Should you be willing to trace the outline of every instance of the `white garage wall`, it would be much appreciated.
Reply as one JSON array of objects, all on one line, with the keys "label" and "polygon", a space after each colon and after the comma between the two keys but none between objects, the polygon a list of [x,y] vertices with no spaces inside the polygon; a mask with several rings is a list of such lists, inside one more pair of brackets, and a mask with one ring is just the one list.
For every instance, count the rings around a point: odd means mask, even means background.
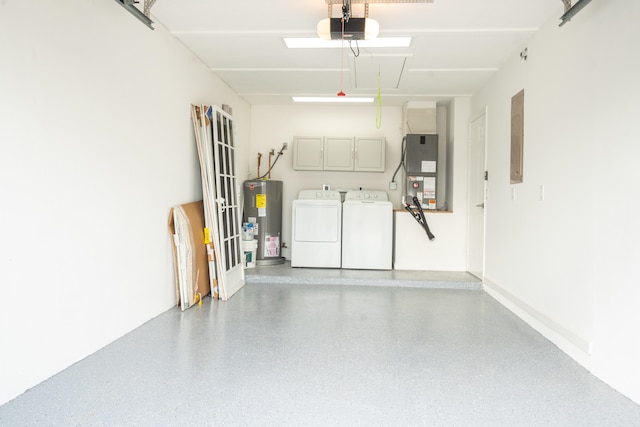
[{"label": "white garage wall", "polygon": [[[272,170],[271,179],[283,181],[283,240],[289,247],[291,236],[291,205],[301,189],[322,188],[322,184],[330,184],[333,189],[347,190],[360,188],[385,190],[394,204],[394,209],[401,209],[402,183],[405,175],[400,171],[396,177],[398,190],[389,190],[389,183],[400,160],[403,132],[401,107],[383,107],[381,129],[376,128],[376,107],[338,105],[334,106],[298,105],[294,106],[252,106],[252,131],[249,164],[250,178],[257,178],[257,154],[262,153],[261,175],[267,170],[269,149],[279,150],[284,141],[290,146]],[[395,257],[400,269],[434,270],[465,269],[466,203],[466,132],[468,120],[469,100],[462,98],[453,103],[450,109],[457,118],[455,130],[449,132],[452,142],[455,134],[456,152],[454,171],[454,214],[426,214],[441,217],[433,220],[439,224],[431,229],[440,236],[437,246],[428,240],[423,230],[410,224],[402,230],[409,230],[410,235],[403,237],[403,255]],[[295,171],[292,164],[293,136],[345,136],[386,137],[386,167],[384,173],[338,172],[332,171]],[[291,257],[287,247],[282,252],[287,259]]]},{"label": "white garage wall", "polygon": [[[592,2],[567,24],[559,29],[557,20],[552,20],[528,43],[529,61],[521,62],[517,51],[495,77],[472,101],[472,115],[489,106],[488,139],[489,198],[486,211],[487,219],[486,277],[488,290],[597,375],[640,403],[640,340],[640,295],[636,273],[640,250],[640,227],[635,217],[640,206],[636,163],[640,155],[640,129],[635,124],[640,113],[637,101],[640,95],[640,61],[635,53],[640,35],[640,3],[633,0],[611,0],[606,2]],[[525,89],[524,184],[509,185],[510,97]]]},{"label": "white garage wall", "polygon": [[172,258],[167,223],[170,206],[201,199],[200,179],[189,109],[191,103],[231,104],[234,111],[242,177],[248,146],[250,107],[159,26],[152,32],[114,1],[61,0],[53,3],[34,0],[8,0],[0,3],[0,49],[3,65],[0,69],[0,172],[3,234],[0,252],[0,343],[0,404],[93,352],[175,305]]}]

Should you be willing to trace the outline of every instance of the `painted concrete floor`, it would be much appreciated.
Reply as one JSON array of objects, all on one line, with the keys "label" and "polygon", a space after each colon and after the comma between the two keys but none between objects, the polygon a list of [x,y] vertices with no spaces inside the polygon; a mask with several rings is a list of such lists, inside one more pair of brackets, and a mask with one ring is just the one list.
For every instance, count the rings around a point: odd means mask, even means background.
[{"label": "painted concrete floor", "polygon": [[291,268],[289,260],[279,265],[258,266],[245,270],[247,283],[289,283],[312,284],[354,285],[377,286],[408,287],[424,288],[482,290],[482,283],[478,278],[466,272],[434,271],[373,270],[308,268]]},{"label": "painted concrete floor", "polygon": [[[225,303],[206,298],[204,304],[182,312],[172,309],[1,407],[1,426],[542,426],[640,426],[640,407],[601,382],[481,290],[435,288],[434,282],[445,281],[436,273],[424,281],[433,283],[425,287],[404,284],[396,287],[298,283],[285,280],[286,266],[269,282],[262,282],[263,268],[249,273],[246,287]],[[326,271],[312,273],[317,276],[339,274]]]}]

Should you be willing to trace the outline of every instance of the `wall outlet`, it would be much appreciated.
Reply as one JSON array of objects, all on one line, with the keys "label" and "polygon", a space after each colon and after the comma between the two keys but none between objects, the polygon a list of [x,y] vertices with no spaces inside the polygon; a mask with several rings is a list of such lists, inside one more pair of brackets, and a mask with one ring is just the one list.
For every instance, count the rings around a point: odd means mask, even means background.
[{"label": "wall outlet", "polygon": [[392,180],[389,184],[389,190],[397,190],[397,183],[393,181]]}]

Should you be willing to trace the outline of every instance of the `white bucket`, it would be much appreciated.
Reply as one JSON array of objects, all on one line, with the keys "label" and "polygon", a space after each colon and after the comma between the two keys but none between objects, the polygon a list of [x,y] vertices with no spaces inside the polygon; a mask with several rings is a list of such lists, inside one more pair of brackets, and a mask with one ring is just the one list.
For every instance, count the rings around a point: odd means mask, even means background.
[{"label": "white bucket", "polygon": [[244,264],[245,268],[254,268],[256,264],[256,257],[257,251],[258,241],[254,239],[255,240],[242,240],[242,244],[244,255]]}]

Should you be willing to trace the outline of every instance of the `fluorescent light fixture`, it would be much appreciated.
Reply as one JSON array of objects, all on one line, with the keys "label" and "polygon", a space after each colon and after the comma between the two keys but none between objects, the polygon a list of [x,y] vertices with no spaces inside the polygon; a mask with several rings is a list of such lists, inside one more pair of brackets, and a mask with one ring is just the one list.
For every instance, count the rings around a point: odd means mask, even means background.
[{"label": "fluorescent light fixture", "polygon": [[[288,48],[341,48],[343,45],[341,40],[326,40],[318,38],[284,38],[284,42]],[[379,37],[372,40],[357,40],[358,47],[365,48],[388,47],[410,47],[412,39],[411,37]]]},{"label": "fluorescent light fixture", "polygon": [[294,102],[309,103],[372,103],[375,99],[372,97],[353,97],[343,96],[321,97],[313,97],[293,96],[292,98]]}]

